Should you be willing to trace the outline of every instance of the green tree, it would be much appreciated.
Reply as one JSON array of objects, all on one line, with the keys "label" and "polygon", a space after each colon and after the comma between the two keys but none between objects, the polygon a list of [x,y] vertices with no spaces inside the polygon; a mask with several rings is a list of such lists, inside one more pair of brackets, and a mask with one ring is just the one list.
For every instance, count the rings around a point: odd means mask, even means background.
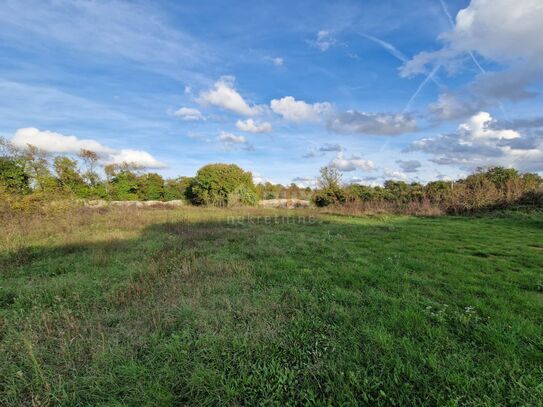
[{"label": "green tree", "polygon": [[54,160],[54,166],[57,177],[61,186],[62,187],[72,192],[79,197],[87,197],[89,194],[89,189],[85,183],[85,182],[78,170],[76,161],[64,156],[57,156]]},{"label": "green tree", "polygon": [[338,169],[328,166],[320,168],[320,176],[317,180],[317,184],[319,188],[313,195],[313,201],[316,206],[322,207],[334,204],[343,204],[346,200],[345,194],[341,187],[341,173]]},{"label": "green tree", "polygon": [[158,174],[154,173],[148,173],[144,174],[138,178],[138,192],[140,199],[145,200],[162,200],[164,197],[164,181],[162,177]]},{"label": "green tree", "polygon": [[90,150],[82,149],[78,155],[83,162],[85,170],[82,176],[89,186],[93,187],[100,182],[100,178],[98,174],[96,169],[98,165],[99,158],[98,154]]},{"label": "green tree", "polygon": [[186,200],[190,201],[192,197],[190,193],[191,189],[192,177],[180,177],[176,179],[169,179],[165,181],[164,186],[164,198],[166,201],[177,200]]},{"label": "green tree", "polygon": [[493,182],[497,189],[504,189],[509,181],[511,182],[520,178],[517,170],[513,168],[495,167],[490,167],[486,172],[482,172],[489,180]]},{"label": "green tree", "polygon": [[209,164],[199,169],[191,184],[192,201],[197,204],[213,205],[218,206],[230,206],[239,204],[244,205],[255,205],[257,201],[257,196],[251,173],[246,172],[236,165],[232,164],[220,164]]},{"label": "green tree", "polygon": [[111,181],[112,187],[111,196],[118,200],[138,200],[139,196],[139,184],[137,175],[128,168],[124,168],[117,172],[114,176]]},{"label": "green tree", "polygon": [[44,193],[52,193],[57,191],[59,185],[56,178],[52,174],[50,170],[49,159],[50,157],[48,153],[32,145],[28,145],[22,156],[25,164],[25,171],[29,177],[31,183],[37,191]]},{"label": "green tree", "polygon": [[0,157],[0,183],[9,193],[22,194],[30,193],[29,178],[25,171],[24,161],[20,158],[4,157]]}]

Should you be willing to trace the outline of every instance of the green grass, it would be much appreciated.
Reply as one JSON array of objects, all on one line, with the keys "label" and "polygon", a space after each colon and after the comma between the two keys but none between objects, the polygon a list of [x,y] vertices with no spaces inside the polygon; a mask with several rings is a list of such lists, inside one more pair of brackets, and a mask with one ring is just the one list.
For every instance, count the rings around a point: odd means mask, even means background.
[{"label": "green grass", "polygon": [[[318,214],[318,221],[296,222],[299,216],[314,216],[310,211],[219,210],[189,208],[178,210],[85,211],[65,216],[10,220],[1,225],[0,249],[0,406],[36,405],[255,405],[317,404],[324,405],[542,405],[543,395],[543,214],[506,214],[501,216],[420,218],[400,217],[354,217]],[[289,224],[271,219],[233,224],[226,217],[250,213],[254,216],[291,216]]]}]

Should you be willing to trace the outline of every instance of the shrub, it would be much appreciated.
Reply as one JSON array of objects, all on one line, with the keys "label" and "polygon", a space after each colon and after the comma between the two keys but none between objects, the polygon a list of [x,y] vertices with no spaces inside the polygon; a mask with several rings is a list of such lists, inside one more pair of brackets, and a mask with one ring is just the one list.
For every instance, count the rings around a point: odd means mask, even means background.
[{"label": "shrub", "polygon": [[220,206],[245,205],[252,205],[256,204],[257,198],[256,189],[250,172],[246,172],[236,165],[232,164],[209,164],[199,169],[191,184],[190,191],[193,203],[198,204]]},{"label": "shrub", "polygon": [[192,177],[178,177],[180,178],[166,180],[164,186],[164,200],[168,201],[175,200],[185,200],[189,201],[192,199],[191,192]]},{"label": "shrub", "polygon": [[0,184],[10,193],[23,194],[30,193],[29,178],[25,171],[25,167],[24,163],[20,158],[0,157]]},{"label": "shrub", "polygon": [[164,197],[164,180],[159,174],[153,173],[142,174],[138,179],[138,195],[141,200],[162,200]]},{"label": "shrub", "polygon": [[346,195],[341,186],[341,173],[336,168],[330,167],[322,167],[320,170],[320,176],[317,181],[319,188],[313,195],[312,200],[316,206],[321,207],[339,204],[344,204],[346,201]]}]

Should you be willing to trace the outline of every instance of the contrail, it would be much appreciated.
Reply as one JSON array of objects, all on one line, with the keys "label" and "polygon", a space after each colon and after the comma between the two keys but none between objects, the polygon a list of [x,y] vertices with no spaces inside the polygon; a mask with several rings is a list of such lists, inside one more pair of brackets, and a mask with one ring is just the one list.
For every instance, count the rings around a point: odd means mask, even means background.
[{"label": "contrail", "polygon": [[410,110],[412,104],[416,98],[422,90],[425,87],[429,80],[434,80],[434,76],[441,67],[441,64],[437,64],[424,80],[419,86],[409,100],[403,111],[403,113],[408,112],[406,111]]},{"label": "contrail", "polygon": [[[454,20],[449,12],[445,3],[444,0],[439,0],[442,8],[451,26],[451,28],[454,28],[455,26]],[[480,64],[476,58],[472,51],[467,51],[474,63],[481,72],[482,73],[486,73],[486,71]]]},{"label": "contrail", "polygon": [[[368,34],[362,32],[358,32],[358,34],[371,41],[379,45],[389,52],[392,55],[404,63],[408,62],[409,58],[393,45],[383,40]],[[413,101],[428,82],[430,79],[437,87],[441,88],[442,86],[439,82],[434,76],[438,69],[440,65],[435,68],[432,71],[425,79],[418,88],[414,95],[410,99],[407,105],[406,109],[411,106]]]},{"label": "contrail", "polygon": [[[448,10],[444,0],[439,0],[444,13],[446,16],[452,28],[456,27],[455,26],[454,20]],[[486,74],[487,71],[483,68],[477,59],[471,49],[468,53],[474,63],[481,73]],[[509,121],[508,116],[502,103],[503,102],[498,102],[501,111],[506,121]]]},{"label": "contrail", "polygon": [[398,59],[403,62],[407,62],[409,59],[408,57],[391,44],[376,37],[363,33],[360,32],[359,35],[360,35],[371,41],[376,43],[384,48],[391,54]]}]

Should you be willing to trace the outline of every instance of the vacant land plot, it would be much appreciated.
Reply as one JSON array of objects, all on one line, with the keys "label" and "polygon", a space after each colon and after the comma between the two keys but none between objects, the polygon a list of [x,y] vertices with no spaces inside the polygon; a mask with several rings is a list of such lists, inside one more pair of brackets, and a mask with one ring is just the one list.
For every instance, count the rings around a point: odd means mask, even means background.
[{"label": "vacant land plot", "polygon": [[37,405],[307,404],[457,405],[540,405],[543,397],[543,214],[520,214],[463,218],[353,217],[316,214],[309,210],[117,209],[86,210],[68,215],[7,220],[1,225],[0,248],[0,406]]}]

